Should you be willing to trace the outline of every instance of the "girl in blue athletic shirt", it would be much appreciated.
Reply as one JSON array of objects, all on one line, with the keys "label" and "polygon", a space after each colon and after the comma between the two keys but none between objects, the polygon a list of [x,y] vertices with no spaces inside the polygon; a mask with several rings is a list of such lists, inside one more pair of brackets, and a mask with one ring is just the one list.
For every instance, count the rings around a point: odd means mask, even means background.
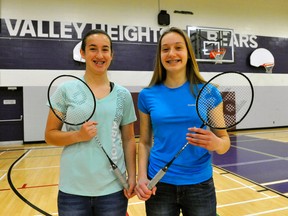
[{"label": "girl in blue athletic shirt", "polygon": [[[212,173],[211,151],[215,151],[219,154],[224,154],[230,147],[230,140],[226,130],[208,130],[205,127],[201,129],[202,122],[197,115],[195,104],[197,91],[202,87],[205,82],[200,74],[190,40],[184,31],[174,27],[165,31],[161,36],[158,45],[154,71],[150,84],[139,93],[138,104],[140,120],[140,128],[138,182],[135,191],[139,199],[146,201],[146,210],[147,216],[175,216],[180,214],[181,211],[184,216],[216,216],[216,197]],[[165,164],[171,160],[187,141],[191,144],[182,152],[169,168],[167,172],[157,185],[151,191],[147,187],[148,183]]]}]

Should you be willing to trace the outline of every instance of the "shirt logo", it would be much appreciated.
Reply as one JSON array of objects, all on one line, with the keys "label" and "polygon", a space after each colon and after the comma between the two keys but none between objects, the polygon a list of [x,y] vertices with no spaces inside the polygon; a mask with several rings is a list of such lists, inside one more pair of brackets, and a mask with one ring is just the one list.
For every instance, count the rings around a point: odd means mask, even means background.
[{"label": "shirt logo", "polygon": [[197,106],[194,104],[187,104],[188,107]]}]

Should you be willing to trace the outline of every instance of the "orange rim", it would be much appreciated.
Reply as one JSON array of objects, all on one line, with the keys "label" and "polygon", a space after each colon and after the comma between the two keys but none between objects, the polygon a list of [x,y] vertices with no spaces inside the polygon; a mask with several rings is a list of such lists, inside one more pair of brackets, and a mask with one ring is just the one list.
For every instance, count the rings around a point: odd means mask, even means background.
[{"label": "orange rim", "polygon": [[211,59],[215,59],[216,56],[219,55],[221,56],[225,54],[226,53],[226,49],[225,48],[221,48],[219,49],[214,49],[210,51],[210,57]]}]

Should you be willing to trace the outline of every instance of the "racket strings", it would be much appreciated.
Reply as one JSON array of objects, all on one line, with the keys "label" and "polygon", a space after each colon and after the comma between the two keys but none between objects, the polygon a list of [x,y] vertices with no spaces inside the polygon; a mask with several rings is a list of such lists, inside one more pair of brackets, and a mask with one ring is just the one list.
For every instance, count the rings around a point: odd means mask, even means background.
[{"label": "racket strings", "polygon": [[[229,118],[229,115],[232,114],[235,116],[235,113],[237,113],[237,122],[239,118],[239,120],[246,114],[250,107],[252,99],[252,90],[250,86],[233,86],[233,88],[230,88],[228,93],[227,91],[224,97],[223,95],[223,103],[225,104],[225,111],[224,113],[225,117]],[[224,90],[220,90],[223,94]]]},{"label": "racket strings", "polygon": [[49,99],[50,108],[54,113],[58,119],[65,123],[69,125],[80,125],[88,121],[93,115],[95,111],[96,106],[96,102],[93,94],[89,87],[83,81],[72,76],[71,77],[67,76],[60,76],[51,83],[49,87],[49,94],[48,101]]},{"label": "racket strings", "polygon": [[235,73],[227,73],[222,75],[215,78],[211,83],[207,83],[200,91],[197,99],[197,111],[199,116],[204,123],[204,124],[209,126],[213,128],[223,129],[232,127],[239,123],[246,115],[250,108],[253,100],[253,89],[249,82],[247,78],[241,74]]},{"label": "racket strings", "polygon": [[223,115],[223,108],[222,104],[219,104],[219,107],[216,107],[212,109],[208,110],[205,111],[209,112],[207,114],[206,124],[212,126],[216,128],[225,128],[227,124],[227,120],[229,125],[230,120],[231,121],[233,121],[233,119],[225,119]]}]

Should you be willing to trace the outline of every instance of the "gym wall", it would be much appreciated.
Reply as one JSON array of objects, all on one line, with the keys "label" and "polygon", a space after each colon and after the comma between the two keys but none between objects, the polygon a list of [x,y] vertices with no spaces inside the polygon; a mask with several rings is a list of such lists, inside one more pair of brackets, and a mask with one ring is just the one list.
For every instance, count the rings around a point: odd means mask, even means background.
[{"label": "gym wall", "polygon": [[[179,1],[167,0],[158,1],[152,0],[143,1],[137,0],[133,1],[123,0],[121,2],[109,0],[102,2],[89,0],[84,3],[74,0],[52,1],[26,0],[0,0],[1,29],[0,34],[0,87],[23,87],[23,112],[24,142],[43,141],[47,113],[46,100],[46,89],[52,78],[60,74],[71,74],[82,75],[84,67],[77,62],[73,60],[73,49],[80,40],[86,30],[90,28],[101,28],[107,31],[113,39],[115,51],[115,57],[109,72],[111,80],[127,87],[133,94],[137,94],[149,81],[153,68],[157,40],[161,29],[167,27],[158,24],[157,18],[160,10],[166,10],[170,17],[170,26],[176,26],[185,30],[187,26],[199,26],[235,29],[235,59],[234,63],[218,65],[207,63],[198,63],[204,77],[209,78],[217,73],[227,70],[236,70],[247,74],[255,86],[255,101],[251,111],[242,123],[238,125],[236,129],[244,129],[288,126],[287,109],[288,101],[281,97],[288,91],[287,39],[288,27],[286,23],[288,16],[286,11],[288,2],[281,0],[275,0],[273,4],[259,0],[251,1],[230,1],[222,0],[209,2],[184,0]],[[249,65],[249,57],[252,51],[261,47],[269,49],[275,57],[275,66],[272,74],[267,74],[263,67],[256,68]],[[182,13],[174,13],[175,10],[180,11],[192,11],[193,15]],[[37,122],[32,114],[36,114]]]}]

